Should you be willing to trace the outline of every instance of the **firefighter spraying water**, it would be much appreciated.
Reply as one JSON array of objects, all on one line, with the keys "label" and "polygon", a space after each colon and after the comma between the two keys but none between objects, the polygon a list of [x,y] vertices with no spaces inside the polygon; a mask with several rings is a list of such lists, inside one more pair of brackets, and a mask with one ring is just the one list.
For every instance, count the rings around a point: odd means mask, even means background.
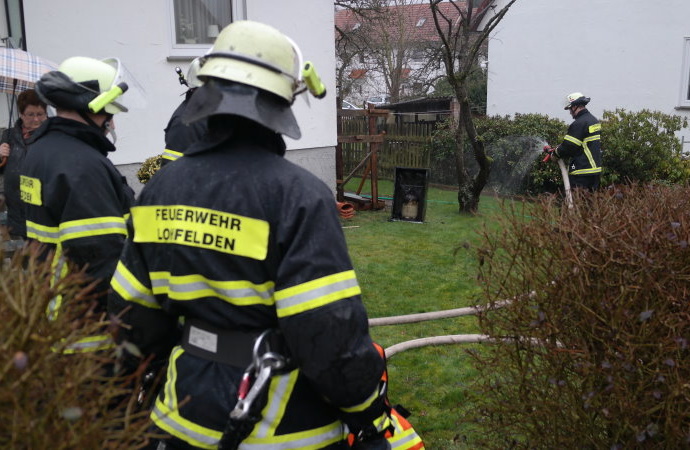
[{"label": "firefighter spraying water", "polygon": [[[585,96],[581,93],[575,92],[566,96],[563,109],[568,110],[574,120],[569,127],[562,143],[554,148],[546,144],[543,150],[546,154],[545,161],[555,158],[561,169],[569,206],[572,206],[572,199],[570,195],[570,187],[585,189],[591,192],[598,189],[602,170],[601,129],[601,125],[598,119],[587,110],[586,105],[590,102],[590,98]],[[563,158],[569,158],[570,161],[566,169]]]}]

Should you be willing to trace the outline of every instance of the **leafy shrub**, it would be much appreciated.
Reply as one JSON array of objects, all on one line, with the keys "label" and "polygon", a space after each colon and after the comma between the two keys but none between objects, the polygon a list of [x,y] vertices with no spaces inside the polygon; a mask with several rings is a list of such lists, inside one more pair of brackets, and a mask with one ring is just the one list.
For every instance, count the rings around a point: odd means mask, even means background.
[{"label": "leafy shrub", "polygon": [[[642,110],[634,113],[619,109],[612,112],[604,111],[602,118],[602,135],[603,163],[602,186],[631,182],[661,182],[669,184],[682,183],[690,180],[690,162],[682,157],[682,144],[675,133],[688,125],[687,119],[657,111]],[[487,154],[493,161],[491,174],[487,187],[506,194],[534,195],[542,193],[553,193],[563,188],[561,174],[556,164],[542,164],[540,156],[543,145],[547,143],[555,146],[561,143],[568,126],[564,121],[537,114],[516,114],[512,116],[492,116],[475,118],[475,125],[480,138],[484,141]],[[455,184],[454,134],[450,121],[445,121],[432,136],[429,149],[432,157],[432,180],[435,176],[434,171],[440,173],[443,180],[437,182]],[[464,156],[465,167],[472,173],[478,169],[468,143]]]},{"label": "leafy shrub", "polygon": [[560,142],[567,127],[563,121],[539,114],[517,114],[513,116],[491,116],[477,120],[476,125],[480,137],[485,143],[489,156],[493,159],[492,172],[488,185],[500,192],[508,194],[533,194],[547,192],[556,192],[562,184],[560,172],[556,164],[542,163],[543,147],[547,144],[555,145]]},{"label": "leafy shrub", "polygon": [[688,126],[687,119],[674,115],[670,115],[657,111],[642,110],[638,112],[630,112],[617,108],[614,112],[605,111],[603,115],[602,128],[602,142],[604,171],[602,177],[602,185],[632,181],[677,183],[690,180],[690,162],[682,159],[682,144],[674,133]]},{"label": "leafy shrub", "polygon": [[[86,281],[83,271],[70,274],[54,289],[48,286],[52,271],[49,263],[40,263],[37,258],[39,247],[29,246],[0,267],[0,349],[0,448],[39,449],[98,449],[141,448],[151,436],[145,431],[149,425],[148,413],[136,410],[138,377],[109,377],[105,368],[115,366],[115,354],[109,352],[65,354],[61,351],[68,345],[103,330],[108,323],[92,312],[94,299],[89,287],[82,287]],[[63,304],[55,320],[48,320],[46,311],[49,301],[58,294],[63,296]]]},{"label": "leafy shrub", "polygon": [[687,207],[688,186],[630,185],[599,192],[588,197],[575,193],[575,209],[559,208],[553,197],[543,197],[535,204],[504,203],[504,219],[492,232],[485,232],[478,253],[484,293],[492,304],[505,299],[513,299],[506,306],[479,316],[482,331],[498,340],[476,354],[478,377],[476,396],[479,422],[493,435],[486,447],[510,448],[686,448],[690,437],[690,394],[686,385],[690,375],[690,313],[688,268],[690,264],[690,211]]},{"label": "leafy shrub", "polygon": [[[487,154],[493,161],[488,187],[505,194],[522,194],[548,192],[555,192],[562,184],[560,172],[555,164],[541,164],[541,156],[543,147],[547,142],[554,145],[562,140],[562,134],[568,126],[562,121],[538,114],[515,114],[515,116],[492,116],[475,118],[475,125],[480,138],[484,143]],[[455,141],[452,122],[447,119],[432,135],[430,146],[432,165],[431,177],[434,182],[450,184],[456,184],[457,180],[455,168]],[[464,156],[465,167],[473,174],[478,169],[468,142]],[[439,173],[443,174],[441,180],[437,179]]]}]

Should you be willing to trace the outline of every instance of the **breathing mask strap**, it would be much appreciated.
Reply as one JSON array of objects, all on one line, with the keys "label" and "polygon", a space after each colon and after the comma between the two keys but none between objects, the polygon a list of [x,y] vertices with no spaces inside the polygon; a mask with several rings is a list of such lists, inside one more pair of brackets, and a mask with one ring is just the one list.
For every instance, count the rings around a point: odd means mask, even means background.
[{"label": "breathing mask strap", "polygon": [[105,135],[110,134],[112,137],[112,143],[115,144],[117,140],[117,136],[115,130],[115,129],[112,125],[113,114],[107,114],[106,120],[103,123],[103,124],[102,128]]},{"label": "breathing mask strap", "polygon": [[87,124],[101,131],[104,135],[111,134],[113,140],[114,144],[116,140],[116,135],[114,130],[111,125],[113,114],[105,114],[106,118],[100,127],[90,116],[89,113],[82,111],[77,111],[80,116],[87,122]]}]

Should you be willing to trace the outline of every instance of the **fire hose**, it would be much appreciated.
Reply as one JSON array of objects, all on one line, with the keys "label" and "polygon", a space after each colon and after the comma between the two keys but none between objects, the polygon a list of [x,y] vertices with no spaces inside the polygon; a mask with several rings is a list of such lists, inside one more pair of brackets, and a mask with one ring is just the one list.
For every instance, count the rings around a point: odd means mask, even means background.
[{"label": "fire hose", "polygon": [[563,181],[567,207],[569,208],[573,208],[573,201],[571,189],[567,169],[563,160],[554,155],[556,150],[548,145],[544,145],[543,152],[547,154],[542,160],[542,162],[547,162],[553,157],[555,157],[559,166],[561,174]]}]

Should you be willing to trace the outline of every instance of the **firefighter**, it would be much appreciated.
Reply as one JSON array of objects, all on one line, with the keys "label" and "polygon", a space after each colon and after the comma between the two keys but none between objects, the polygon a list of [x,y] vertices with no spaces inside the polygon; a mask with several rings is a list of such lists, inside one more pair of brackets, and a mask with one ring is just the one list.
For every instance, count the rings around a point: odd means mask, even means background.
[{"label": "firefighter", "polygon": [[571,116],[574,120],[569,127],[563,142],[557,147],[551,151],[559,158],[570,158],[568,170],[570,184],[573,189],[580,188],[595,191],[599,187],[602,168],[601,133],[601,125],[598,119],[589,112],[586,107],[591,99],[576,91],[568,95],[565,100],[564,109],[569,111]]},{"label": "firefighter", "polygon": [[[355,447],[375,449],[390,448],[383,435],[393,429],[385,397],[384,362],[371,341],[360,289],[348,253],[331,190],[314,175],[284,158],[286,147],[282,135],[299,140],[301,133],[290,106],[303,88],[301,54],[294,42],[272,27],[251,21],[236,21],[222,31],[197,73],[204,83],[191,98],[185,117],[187,121],[207,120],[209,134],[186,151],[184,157],[167,166],[146,184],[131,212],[133,234],[128,238],[111,284],[109,312],[128,325],[119,331],[118,339],[135,344],[142,353],[167,361],[166,378],[150,414],[156,427],[172,436],[157,448],[218,448],[263,449],[343,448],[351,431]],[[251,405],[240,387],[243,374],[252,363],[262,364],[268,359],[281,361],[265,380],[265,388]],[[271,333],[271,351],[258,359],[251,351],[263,333]],[[238,393],[250,417],[229,419],[229,414],[238,404]],[[131,354],[123,364],[133,370],[140,361]],[[184,322],[181,338],[178,323]]]},{"label": "firefighter", "polygon": [[188,69],[187,76],[183,78],[180,70],[181,83],[185,84],[188,88],[184,95],[184,99],[179,106],[175,109],[164,131],[165,135],[165,149],[162,155],[161,162],[161,166],[165,165],[169,162],[177,159],[183,155],[184,150],[188,148],[192,143],[202,138],[206,132],[206,125],[205,121],[199,121],[189,124],[183,123],[181,119],[192,95],[202,84],[197,75],[201,58],[197,58],[193,60]]},{"label": "firefighter", "polygon": [[[127,88],[118,75],[122,70],[118,59],[99,60],[85,57],[71,57],[62,62],[57,70],[44,74],[36,84],[36,92],[43,101],[56,108],[56,116],[49,118],[35,133],[20,172],[20,193],[26,207],[27,238],[45,244],[46,256],[51,250],[56,273],[53,283],[66,274],[68,260],[79,268],[86,267],[86,274],[99,282],[95,290],[98,294],[107,290],[126,236],[125,216],[134,200],[134,193],[106,155],[116,149],[106,135],[113,130],[113,115],[127,109],[113,99]],[[110,341],[104,335],[84,342],[78,350],[96,350],[108,345]],[[50,313],[58,314],[61,299],[57,296],[50,304]],[[107,296],[99,297],[99,311],[106,311]]]}]

